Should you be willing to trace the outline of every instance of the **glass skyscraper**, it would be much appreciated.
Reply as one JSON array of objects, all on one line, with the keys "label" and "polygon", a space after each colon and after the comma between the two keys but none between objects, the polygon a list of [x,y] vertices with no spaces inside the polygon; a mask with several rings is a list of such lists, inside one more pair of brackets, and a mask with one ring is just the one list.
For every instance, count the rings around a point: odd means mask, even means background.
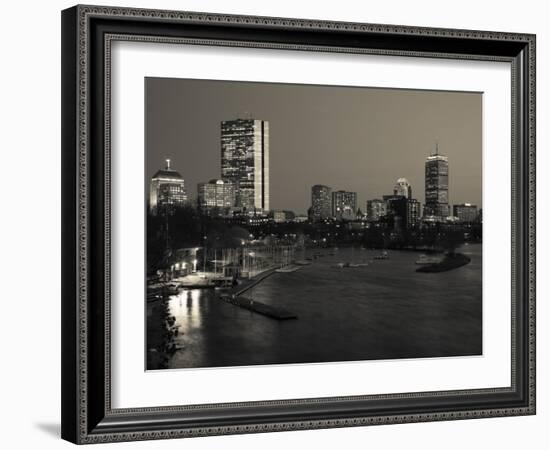
[{"label": "glass skyscraper", "polygon": [[236,195],[236,205],[250,212],[258,210],[268,211],[270,207],[269,202],[269,123],[263,120],[249,119],[238,119],[221,122],[221,177],[234,183]]}]

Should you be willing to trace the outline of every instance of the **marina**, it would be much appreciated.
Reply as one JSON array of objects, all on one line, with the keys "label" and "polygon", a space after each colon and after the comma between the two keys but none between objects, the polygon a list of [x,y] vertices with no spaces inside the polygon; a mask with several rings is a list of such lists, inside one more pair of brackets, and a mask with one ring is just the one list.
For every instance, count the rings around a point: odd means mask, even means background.
[{"label": "marina", "polygon": [[[471,244],[457,250],[472,260],[462,267],[440,273],[417,273],[419,252],[391,250],[388,254],[391,264],[374,258],[382,251],[345,248],[330,252],[295,271],[280,271],[281,267],[271,269],[251,279],[240,280],[238,285],[222,289],[180,289],[177,294],[168,296],[166,300],[147,303],[149,328],[159,331],[149,337],[148,352],[154,367],[165,368],[210,367],[308,362],[364,360],[470,355],[481,355],[481,314],[482,310],[481,269],[481,244]],[[271,311],[278,311],[282,318],[287,313],[297,319],[285,320],[268,316]],[[349,270],[334,267],[341,262],[351,265]],[[165,325],[168,317],[174,317],[173,325]],[[369,265],[357,268],[353,266],[361,264],[365,259]],[[174,335],[175,325],[179,333]]]}]

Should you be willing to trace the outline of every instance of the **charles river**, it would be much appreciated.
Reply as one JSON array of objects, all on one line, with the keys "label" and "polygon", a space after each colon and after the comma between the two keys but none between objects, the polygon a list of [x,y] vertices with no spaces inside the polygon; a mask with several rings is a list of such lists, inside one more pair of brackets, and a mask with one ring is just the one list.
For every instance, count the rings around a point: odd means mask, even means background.
[{"label": "charles river", "polygon": [[[381,251],[349,248],[326,251],[324,256],[292,273],[274,273],[246,292],[246,296],[260,302],[285,308],[298,316],[296,320],[275,320],[220,300],[218,292],[211,289],[196,289],[184,290],[156,307],[168,309],[162,312],[174,317],[178,333],[175,339],[175,351],[165,355],[166,368],[210,367],[404,358],[479,355],[482,351],[482,244],[469,244],[457,250],[471,258],[471,262],[463,267],[440,273],[416,273],[419,251],[390,251],[388,260],[374,260]],[[339,268],[335,265],[343,261],[369,264],[365,267]],[[149,326],[161,326],[150,322],[152,317],[149,305]]]}]

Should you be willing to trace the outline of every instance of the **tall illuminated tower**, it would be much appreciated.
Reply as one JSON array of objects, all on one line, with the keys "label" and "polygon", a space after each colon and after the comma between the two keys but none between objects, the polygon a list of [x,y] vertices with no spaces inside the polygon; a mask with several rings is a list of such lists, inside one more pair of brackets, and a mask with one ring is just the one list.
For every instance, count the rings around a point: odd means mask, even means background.
[{"label": "tall illuminated tower", "polygon": [[235,184],[236,194],[236,206],[251,211],[261,210],[266,211],[270,209],[269,200],[269,123],[263,120],[251,119],[237,119],[221,122],[221,178],[229,180]]},{"label": "tall illuminated tower", "polygon": [[176,208],[185,205],[188,199],[184,180],[180,173],[171,168],[170,163],[170,159],[166,159],[166,167],[157,171],[150,180],[149,207],[152,214],[172,214]]},{"label": "tall illuminated tower", "polygon": [[450,215],[449,202],[449,166],[447,156],[439,154],[437,143],[435,154],[428,156],[425,165],[425,197],[424,216],[434,216],[442,218]]}]

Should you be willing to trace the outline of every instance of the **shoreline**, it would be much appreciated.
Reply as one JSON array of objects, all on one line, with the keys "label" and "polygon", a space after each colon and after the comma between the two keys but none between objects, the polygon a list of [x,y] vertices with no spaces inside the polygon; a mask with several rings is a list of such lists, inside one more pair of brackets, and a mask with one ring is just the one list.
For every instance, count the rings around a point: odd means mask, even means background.
[{"label": "shoreline", "polygon": [[448,271],[459,268],[468,264],[471,262],[471,258],[461,253],[456,253],[452,255],[446,255],[443,260],[437,263],[432,264],[420,267],[415,271],[421,273],[439,273]]}]

